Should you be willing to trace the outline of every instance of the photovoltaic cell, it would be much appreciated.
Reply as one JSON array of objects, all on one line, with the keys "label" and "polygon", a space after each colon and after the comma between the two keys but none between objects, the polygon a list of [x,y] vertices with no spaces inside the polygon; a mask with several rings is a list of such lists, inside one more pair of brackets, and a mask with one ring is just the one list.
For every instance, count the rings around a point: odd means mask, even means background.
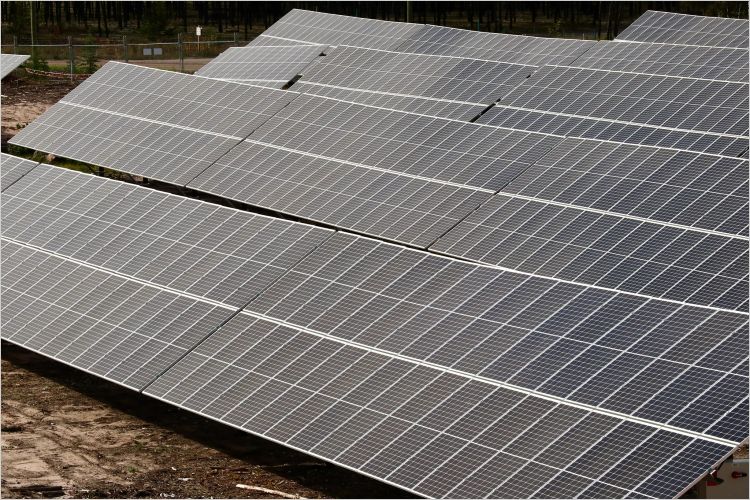
[{"label": "photovoltaic cell", "polygon": [[11,139],[13,144],[176,184],[185,184],[295,97],[293,93],[187,75],[114,62],[110,62]]},{"label": "photovoltaic cell", "polygon": [[14,71],[17,67],[24,63],[30,56],[28,55],[0,54],[0,79],[4,78]]},{"label": "photovoltaic cell", "polygon": [[279,46],[245,47],[231,47],[210,62],[195,72],[196,75],[241,83],[246,83],[279,89],[286,86],[312,62],[326,50],[326,46],[316,45],[277,45]]},{"label": "photovoltaic cell", "polygon": [[677,45],[642,43],[619,43],[615,41],[600,41],[569,65],[577,67],[670,76],[679,76],[712,80],[724,80],[742,83],[748,82],[748,66],[747,49],[714,47],[700,47]]},{"label": "photovoltaic cell", "polygon": [[252,214],[144,188],[46,165],[40,165],[2,193],[2,236],[67,257],[78,259],[105,269],[161,286],[236,307],[244,305],[330,234],[328,230]]},{"label": "photovoltaic cell", "polygon": [[654,11],[648,10],[616,37],[617,41],[624,41],[662,43],[716,47],[730,47],[743,48],[747,50],[750,37],[748,19],[720,18]]},{"label": "photovoltaic cell", "polygon": [[17,181],[38,165],[38,162],[33,161],[18,157],[4,153],[0,153],[0,191],[5,191],[5,189]]}]

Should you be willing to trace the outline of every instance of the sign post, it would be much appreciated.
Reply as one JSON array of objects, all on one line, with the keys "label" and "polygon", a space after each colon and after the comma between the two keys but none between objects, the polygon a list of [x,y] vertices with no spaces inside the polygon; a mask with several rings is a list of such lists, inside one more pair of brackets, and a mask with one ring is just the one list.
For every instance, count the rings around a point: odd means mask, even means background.
[{"label": "sign post", "polygon": [[196,28],[197,44],[198,42],[197,49],[198,55],[200,55],[200,37],[202,32],[202,28],[201,26],[197,26]]}]

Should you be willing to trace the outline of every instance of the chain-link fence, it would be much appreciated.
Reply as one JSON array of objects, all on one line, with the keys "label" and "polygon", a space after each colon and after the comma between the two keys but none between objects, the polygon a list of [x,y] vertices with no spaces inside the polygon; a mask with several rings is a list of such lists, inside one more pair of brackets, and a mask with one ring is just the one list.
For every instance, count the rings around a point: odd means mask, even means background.
[{"label": "chain-link fence", "polygon": [[231,39],[221,39],[217,37],[199,37],[192,35],[178,34],[174,42],[130,43],[125,35],[120,40],[110,40],[106,43],[88,43],[68,37],[65,43],[21,44],[14,36],[12,44],[1,45],[2,53],[23,54],[31,56],[24,66],[32,73],[43,73],[48,76],[66,77],[71,79],[84,77],[90,74],[107,61],[116,60],[183,72],[193,72],[231,46],[245,45],[248,41],[241,40],[237,32]]}]

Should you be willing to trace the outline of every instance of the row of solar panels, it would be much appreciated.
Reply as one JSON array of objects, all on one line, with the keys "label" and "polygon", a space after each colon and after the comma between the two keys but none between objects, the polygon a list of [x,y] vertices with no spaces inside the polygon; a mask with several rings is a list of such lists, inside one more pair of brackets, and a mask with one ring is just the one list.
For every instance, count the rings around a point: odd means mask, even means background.
[{"label": "row of solar panels", "polygon": [[732,450],[731,443],[743,438],[743,398],[747,388],[742,347],[747,343],[745,315],[623,294],[461,262],[365,238],[253,214],[62,169],[3,159],[3,338],[137,390],[356,469],[428,496],[624,496],[632,489],[639,496],[673,496],[693,478]]},{"label": "row of solar panels", "polygon": [[[279,221],[114,183],[40,167],[11,185],[3,195],[5,240],[18,268],[3,316],[17,318],[5,338],[138,389],[156,380],[145,392],[428,496],[671,496],[680,492],[747,435],[747,161],[729,156],[544,134],[392,110],[313,95],[267,89],[111,63],[13,139],[18,144],[214,194],[348,230],[432,250],[428,253],[353,235]],[[431,99],[428,82],[471,70],[473,76],[453,82],[478,97],[483,76],[519,70],[518,65],[497,65],[347,48],[348,57],[317,67],[336,91],[349,88],[358,98],[378,73],[360,79],[345,69],[392,63],[403,70],[422,61],[414,86]],[[122,304],[112,322],[67,309],[76,296],[56,297],[74,283],[41,266],[39,258],[55,267],[60,260],[114,277],[101,293]],[[309,13],[312,34],[351,36],[371,41],[404,25],[360,20],[347,27],[338,16]],[[555,45],[549,41],[510,37],[505,53]],[[166,315],[140,330],[152,310]],[[692,105],[681,86],[672,101]],[[610,427],[593,424],[602,417],[619,419]],[[549,67],[539,72],[562,71],[563,80],[576,71]],[[46,298],[32,308],[28,300],[41,292]],[[456,29],[454,44],[471,37]],[[360,87],[336,86],[345,77]]]},{"label": "row of solar panels", "polygon": [[747,160],[675,150],[560,137],[400,112],[286,91],[271,90],[116,63],[110,63],[13,138],[12,143],[135,174],[334,226],[467,259],[551,277],[691,303],[747,311]]}]

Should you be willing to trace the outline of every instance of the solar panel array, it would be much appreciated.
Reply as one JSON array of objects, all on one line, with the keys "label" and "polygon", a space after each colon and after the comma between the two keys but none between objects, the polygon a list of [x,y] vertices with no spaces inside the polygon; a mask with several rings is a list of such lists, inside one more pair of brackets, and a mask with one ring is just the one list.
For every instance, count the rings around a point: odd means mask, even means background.
[{"label": "solar panel array", "polygon": [[30,56],[28,55],[0,54],[0,79],[4,78],[14,71],[17,67],[24,63]]},{"label": "solar panel array", "polygon": [[750,38],[749,25],[747,19],[737,19],[697,16],[655,11],[647,11],[617,36],[617,40],[640,42],[664,43],[712,47],[735,47],[747,50]]},{"label": "solar panel array", "polygon": [[[40,165],[3,193],[3,270],[3,338],[164,400],[314,454],[427,496],[595,496],[673,496],[708,465],[723,458],[743,431],[741,398],[746,396],[746,377],[730,372],[747,357],[740,347],[747,344],[746,315],[651,300],[462,262],[360,237],[262,217],[92,176]],[[243,311],[147,273],[133,274],[134,267],[117,267],[91,253],[69,254],[76,238],[63,224],[47,224],[49,210],[76,211],[112,192],[136,213],[122,214],[114,223],[129,223],[148,234],[184,234],[184,230],[161,220],[175,213],[167,200],[224,212],[209,225],[225,236],[238,218],[297,229],[297,262],[252,299]],[[277,237],[263,228],[250,239],[233,240],[257,248],[256,238],[265,239],[269,256],[277,257]],[[208,235],[194,245],[211,242],[219,252],[233,239]],[[213,275],[196,273],[189,267],[190,284],[203,283]],[[203,213],[193,215],[195,228],[210,220]],[[150,264],[148,252],[133,258]],[[30,226],[31,231],[14,232],[15,226]],[[606,317],[613,330],[598,327]],[[98,219],[112,219],[108,209]]]},{"label": "solar panel array", "polygon": [[491,108],[477,122],[535,131],[554,133],[569,136],[610,140],[634,144],[674,147],[693,151],[738,156],[748,147],[748,83],[718,82],[695,79],[554,66],[546,66],[538,71],[527,81],[502,99],[501,105]]},{"label": "solar panel array", "polygon": [[747,49],[737,48],[704,47],[643,43],[620,43],[616,41],[600,41],[570,64],[578,67],[671,76],[678,76],[744,83],[748,83],[748,66]]},{"label": "solar panel array", "polygon": [[590,41],[553,38],[545,38],[472,31],[431,25],[424,25],[410,32],[405,42],[398,46],[398,50],[406,52],[476,58],[494,61],[533,65],[539,66],[552,62],[559,64],[571,63],[596,42]]},{"label": "solar panel array", "polygon": [[0,153],[0,191],[4,191],[8,187],[14,183],[34,168],[39,163],[4,153]]},{"label": "solar panel array", "polygon": [[283,41],[289,41],[307,44],[346,45],[369,48],[394,49],[412,32],[419,29],[420,25],[359,18],[301,10],[293,9],[270,27],[248,45],[251,46],[273,44],[278,45]]},{"label": "solar panel array", "polygon": [[499,99],[530,75],[535,66],[502,63],[474,59],[414,54],[340,46],[332,50],[329,55],[316,61],[294,86],[294,90],[306,93],[330,96],[345,100],[423,114],[468,120],[477,116],[490,104]]},{"label": "solar panel array", "polygon": [[312,62],[316,59],[326,50],[326,46],[318,45],[280,45],[276,46],[248,47],[231,47],[194,73],[197,75],[241,83],[248,83],[261,86],[280,89],[286,86]]},{"label": "solar panel array", "polygon": [[[3,197],[3,338],[219,421],[331,461],[421,495],[435,497],[677,497],[748,437],[748,227],[747,96],[741,96],[743,66],[731,50],[621,41],[604,44],[501,35],[352,18],[294,10],[250,46],[338,46],[306,68],[297,93],[109,64],[61,105],[98,112],[112,120],[128,118],[118,140],[140,145],[147,124],[168,127],[137,154],[112,155],[121,146],[99,141],[103,121],[88,129],[61,112],[56,128],[42,124],[17,143],[66,156],[60,130],[76,139],[79,158],[328,226],[334,230],[258,215],[39,164],[7,186]],[[437,102],[483,107],[501,92],[523,118],[508,124],[469,123],[470,110],[437,106]],[[163,155],[186,148],[166,141],[182,131],[194,133],[184,166],[158,171]],[[81,281],[99,286],[107,307],[75,291]],[[697,68],[711,57],[724,78],[708,79]],[[565,124],[572,117],[598,131],[588,135]],[[515,79],[530,65],[544,65],[525,84]],[[506,99],[479,118],[493,123]],[[702,22],[679,25],[694,32],[714,29]],[[453,112],[464,120],[433,116]]]},{"label": "solar panel array", "polygon": [[65,157],[175,184],[185,184],[252,132],[256,127],[294,98],[293,93],[215,80],[114,62],[109,62],[41,116],[14,136],[9,142],[24,147],[43,150]]}]

